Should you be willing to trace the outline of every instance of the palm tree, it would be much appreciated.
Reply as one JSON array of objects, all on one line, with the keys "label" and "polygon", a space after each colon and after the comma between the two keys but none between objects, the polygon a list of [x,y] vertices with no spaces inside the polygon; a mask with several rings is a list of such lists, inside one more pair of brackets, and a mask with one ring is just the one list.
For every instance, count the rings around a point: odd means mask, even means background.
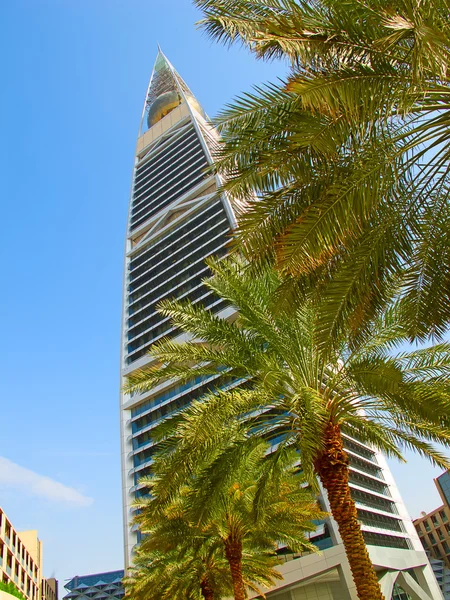
[{"label": "palm tree", "polygon": [[180,599],[198,600],[202,597],[206,600],[213,600],[218,597],[209,584],[206,574],[208,570],[208,565],[202,563],[192,556],[180,556],[178,552],[172,552],[160,553],[154,552],[150,554],[139,551],[134,560],[134,566],[131,570],[131,575],[124,580],[127,596],[139,600],[145,600],[149,599],[158,600]]},{"label": "palm tree", "polygon": [[[395,353],[395,348],[407,339],[408,333],[399,321],[396,305],[374,321],[357,348],[348,346],[348,337],[342,335],[337,346],[319,344],[319,305],[305,304],[293,312],[275,308],[273,295],[281,282],[274,270],[266,269],[257,277],[236,260],[210,261],[213,277],[207,284],[218,296],[227,300],[238,312],[234,321],[226,321],[200,307],[177,301],[164,301],[160,310],[182,330],[190,334],[190,341],[179,343],[167,339],[154,344],[150,352],[156,362],[147,370],[139,372],[129,378],[127,391],[143,391],[170,377],[188,381],[194,377],[220,373],[225,388],[202,399],[163,425],[160,435],[167,436],[168,460],[181,467],[167,478],[161,471],[161,488],[168,495],[173,486],[178,486],[197,462],[234,427],[242,427],[242,435],[249,439],[270,434],[276,424],[277,431],[285,436],[285,443],[300,451],[302,471],[311,483],[318,477],[327,491],[330,507],[344,544],[359,598],[363,600],[382,598],[376,575],[367,552],[349,486],[349,460],[344,447],[343,432],[388,454],[402,459],[401,448],[410,448],[446,469],[450,463],[432,442],[450,445],[450,397],[449,393],[450,344],[442,343],[424,349]],[[248,380],[252,385],[244,389],[225,387],[231,378]]]},{"label": "palm tree", "polygon": [[164,449],[156,456],[153,466],[154,476],[142,480],[150,490],[150,497],[137,503],[140,512],[135,521],[146,537],[140,547],[137,565],[130,586],[130,596],[138,589],[147,595],[153,589],[166,590],[167,597],[186,597],[182,594],[192,593],[194,598],[201,594],[205,599],[219,597],[226,591],[232,591],[236,600],[247,599],[247,587],[260,593],[259,585],[269,586],[282,577],[274,568],[279,562],[277,551],[279,544],[284,544],[292,551],[316,551],[305,535],[315,530],[313,521],[324,517],[310,491],[301,487],[296,465],[298,458],[295,452],[286,452],[275,461],[266,459],[268,444],[259,438],[252,444],[241,445],[243,438],[230,435],[231,430],[209,451],[207,459],[199,457],[184,481],[188,482],[167,494],[166,478],[173,479],[184,467],[174,462],[173,452]]},{"label": "palm tree", "polygon": [[210,36],[227,44],[241,42],[260,59],[285,58],[292,65],[285,81],[256,88],[254,92],[241,96],[216,119],[223,141],[215,157],[218,171],[226,179],[225,189],[245,207],[240,216],[236,240],[251,260],[274,261],[287,280],[283,285],[292,291],[289,301],[313,287],[329,300],[321,304],[321,337],[325,344],[350,322],[356,333],[393,299],[400,297],[410,336],[425,339],[431,334],[441,336],[450,322],[450,176],[450,69],[450,13],[448,0],[345,0],[195,0],[205,16],[201,23]]},{"label": "palm tree", "polygon": [[231,590],[228,566],[217,545],[211,544],[186,522],[165,514],[166,522],[153,523],[149,533],[155,537],[150,537],[137,549],[130,575],[124,581],[127,596],[137,600],[167,600],[171,599],[216,600]]}]

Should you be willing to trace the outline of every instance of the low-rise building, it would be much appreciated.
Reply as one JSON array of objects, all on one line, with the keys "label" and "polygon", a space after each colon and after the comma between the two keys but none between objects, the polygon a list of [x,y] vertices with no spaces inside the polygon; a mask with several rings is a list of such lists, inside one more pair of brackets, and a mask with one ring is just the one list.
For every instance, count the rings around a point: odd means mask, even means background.
[{"label": "low-rise building", "polygon": [[[0,506],[0,581],[7,583],[12,582],[28,600],[44,600],[42,591],[46,586],[45,581],[42,576],[42,543],[39,539],[36,530],[18,532],[14,527]],[[48,600],[57,600],[57,582],[50,584],[56,591],[56,595],[52,597],[47,596]]]},{"label": "low-rise building", "polygon": [[450,471],[446,471],[434,480],[436,486],[443,502],[443,505],[428,513],[423,512],[419,518],[413,521],[418,533],[423,546],[431,558],[442,561],[447,568],[450,568]]},{"label": "low-rise building", "polygon": [[43,578],[41,585],[41,600],[58,600],[58,581],[54,578],[49,578],[47,579]]},{"label": "low-rise building", "polygon": [[63,600],[122,600],[125,592],[122,584],[122,580],[124,576],[124,570],[113,571],[74,577],[70,580],[64,586],[69,593],[64,596]]}]

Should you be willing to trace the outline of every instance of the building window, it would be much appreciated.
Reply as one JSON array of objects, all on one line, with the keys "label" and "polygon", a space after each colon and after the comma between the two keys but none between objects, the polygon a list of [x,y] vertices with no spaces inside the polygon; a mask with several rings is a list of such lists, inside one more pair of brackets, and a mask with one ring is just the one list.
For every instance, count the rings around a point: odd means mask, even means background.
[{"label": "building window", "polygon": [[437,482],[448,505],[450,505],[450,475],[449,471],[447,471],[437,478]]},{"label": "building window", "polygon": [[433,545],[436,544],[436,540],[433,534],[434,533],[429,533],[428,535],[430,543],[431,544]]}]

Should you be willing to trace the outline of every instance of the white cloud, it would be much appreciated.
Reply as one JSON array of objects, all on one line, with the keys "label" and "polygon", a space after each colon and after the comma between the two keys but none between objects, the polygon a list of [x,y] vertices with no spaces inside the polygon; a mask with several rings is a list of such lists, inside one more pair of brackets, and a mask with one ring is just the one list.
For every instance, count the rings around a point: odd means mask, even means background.
[{"label": "white cloud", "polygon": [[4,457],[0,457],[0,486],[4,486],[19,489],[39,497],[52,501],[66,504],[78,507],[85,507],[92,504],[93,499],[82,494],[75,489],[60,483],[46,476],[41,475],[14,463]]}]

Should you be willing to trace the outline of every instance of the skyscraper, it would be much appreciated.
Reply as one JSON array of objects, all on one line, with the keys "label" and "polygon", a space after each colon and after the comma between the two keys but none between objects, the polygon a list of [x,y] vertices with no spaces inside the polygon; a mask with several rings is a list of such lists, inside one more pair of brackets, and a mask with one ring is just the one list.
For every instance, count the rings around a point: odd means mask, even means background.
[{"label": "skyscraper", "polygon": [[[177,336],[168,319],[155,312],[155,307],[161,299],[168,297],[186,298],[217,311],[225,310],[224,303],[207,290],[202,282],[208,272],[204,259],[211,255],[223,255],[234,220],[233,210],[227,199],[217,193],[217,178],[206,170],[211,161],[211,149],[215,143],[216,134],[208,124],[203,110],[190,90],[163,54],[159,50],[148,89],[137,144],[127,232],[123,305],[122,378],[149,362],[146,353],[152,343],[164,336]],[[173,411],[186,405],[210,385],[211,381],[199,380],[191,385],[159,388],[148,394],[121,397],[123,492],[126,550],[127,557],[139,536],[128,527],[132,512],[132,501],[142,493],[139,479],[149,472],[154,449],[151,433],[155,424]]]},{"label": "skyscraper", "polygon": [[[208,273],[204,258],[211,255],[224,255],[229,233],[235,222],[233,206],[225,196],[217,193],[218,179],[207,170],[218,134],[208,124],[203,110],[188,87],[163,54],[159,50],[147,93],[137,145],[128,223],[123,302],[122,378],[150,363],[146,352],[156,340],[168,335],[175,337],[181,333],[171,326],[170,321],[156,312],[155,305],[165,297],[189,298],[227,317],[233,311],[204,287],[202,281]],[[440,593],[424,552],[383,456],[346,435],[346,446],[350,460],[350,483],[365,537],[373,561],[380,573],[386,598],[391,598],[394,588],[403,589],[413,598],[439,598]],[[127,563],[140,534],[130,528],[133,500],[146,492],[139,479],[150,472],[154,445],[151,429],[169,414],[184,407],[214,385],[214,377],[197,379],[188,385],[162,384],[145,393],[121,397],[121,418],[125,554]],[[295,590],[309,586],[319,586],[324,598],[356,598],[345,554],[335,523],[329,520],[319,525],[312,539],[323,552],[320,556],[291,557],[282,567],[286,579],[271,594],[280,600],[295,598]],[[324,493],[321,502],[327,508],[327,501]]]}]

